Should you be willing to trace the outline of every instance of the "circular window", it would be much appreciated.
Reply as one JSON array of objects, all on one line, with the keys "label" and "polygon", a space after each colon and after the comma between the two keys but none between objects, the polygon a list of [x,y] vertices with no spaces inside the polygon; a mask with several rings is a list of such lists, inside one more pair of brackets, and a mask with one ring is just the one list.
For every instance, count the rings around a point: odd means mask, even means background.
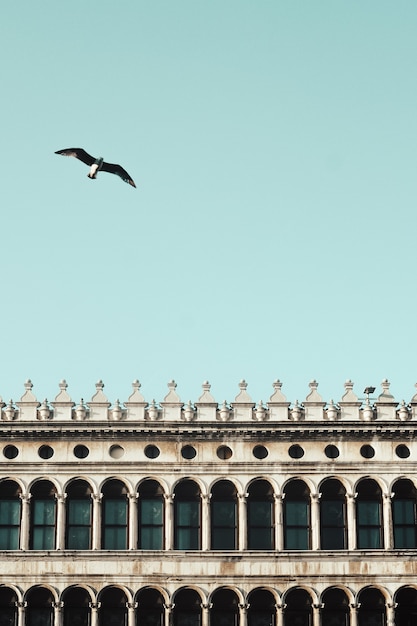
[{"label": "circular window", "polygon": [[371,445],[367,444],[361,447],[360,452],[363,458],[365,458],[369,459],[374,457],[375,456],[375,452],[374,448]]},{"label": "circular window", "polygon": [[396,454],[399,458],[408,458],[410,455],[410,451],[407,445],[401,444],[402,445],[398,445],[395,450]]},{"label": "circular window", "polygon": [[197,453],[195,448],[194,447],[190,445],[185,445],[181,450],[181,454],[184,459],[188,459],[189,460],[195,458],[195,457]]},{"label": "circular window", "polygon": [[304,456],[304,452],[303,448],[299,445],[298,444],[294,444],[289,448],[288,453],[291,458],[298,459],[302,458]]},{"label": "circular window", "polygon": [[74,455],[78,458],[82,459],[86,458],[89,454],[89,450],[87,446],[83,445],[76,445],[74,449]]},{"label": "circular window", "polygon": [[8,459],[13,459],[17,457],[19,453],[19,451],[17,447],[13,445],[7,445],[3,450],[3,452],[4,456]]},{"label": "circular window", "polygon": [[253,448],[253,456],[258,459],[263,459],[267,457],[269,453],[266,447],[262,445],[258,445]]},{"label": "circular window", "polygon": [[114,459],[118,459],[122,457],[123,457],[125,451],[123,447],[119,445],[114,445],[110,447],[109,452],[110,456]]},{"label": "circular window", "polygon": [[217,455],[219,459],[226,460],[231,458],[233,454],[232,450],[227,446],[223,445],[225,446],[220,446],[217,450]]},{"label": "circular window", "polygon": [[154,445],[149,445],[145,447],[144,452],[145,456],[148,458],[153,459],[157,458],[160,454],[160,451],[158,447]]},{"label": "circular window", "polygon": [[325,447],[325,454],[328,458],[333,459],[338,458],[340,453],[338,448],[334,445],[329,445]]},{"label": "circular window", "polygon": [[44,445],[39,448],[38,452],[39,456],[43,459],[47,459],[51,458],[54,454],[54,451],[52,447],[48,445]]}]

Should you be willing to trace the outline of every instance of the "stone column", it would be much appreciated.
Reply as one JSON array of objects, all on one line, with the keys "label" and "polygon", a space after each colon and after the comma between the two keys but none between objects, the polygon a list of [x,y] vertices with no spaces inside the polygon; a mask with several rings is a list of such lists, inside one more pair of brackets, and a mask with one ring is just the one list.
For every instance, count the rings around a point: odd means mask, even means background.
[{"label": "stone column", "polygon": [[350,626],[357,626],[358,622],[358,611],[360,607],[360,603],[354,603],[350,605]]},{"label": "stone column", "polygon": [[286,494],[274,494],[275,508],[275,549],[278,551],[282,551],[284,548],[284,535],[283,512],[283,501]]},{"label": "stone column", "polygon": [[320,518],[319,501],[322,494],[316,493],[317,494],[310,493],[311,505],[311,550],[318,550],[320,545]]},{"label": "stone column", "polygon": [[356,521],[356,511],[355,500],[358,494],[354,493],[355,494],[346,494],[347,502],[347,526],[348,550],[355,550],[357,546]]},{"label": "stone column", "polygon": [[17,626],[25,626],[25,615],[27,604],[27,602],[23,601],[18,601],[16,602],[17,612]]},{"label": "stone column", "polygon": [[210,545],[211,521],[210,502],[211,498],[211,494],[201,494],[202,506],[202,517],[201,524],[202,538],[202,542],[201,547],[203,551],[209,550],[211,546]]},{"label": "stone column", "polygon": [[387,603],[386,606],[387,622],[387,626],[395,626],[395,610],[398,605],[396,604],[398,603]]},{"label": "stone column", "polygon": [[277,604],[275,605],[276,611],[276,626],[283,626],[284,624],[284,613],[286,606],[286,604]]},{"label": "stone column", "polygon": [[321,611],[324,605],[322,604],[313,604],[312,607],[313,617],[313,621],[312,619],[313,626],[320,626],[321,621],[320,618]]},{"label": "stone column", "polygon": [[61,550],[65,550],[65,537],[66,509],[65,505],[67,494],[63,493],[64,494],[55,494],[56,499],[57,503],[57,512],[56,535],[56,549]]},{"label": "stone column", "polygon": [[135,615],[135,611],[139,603],[135,602],[127,602],[126,604],[128,612],[128,626],[135,626],[136,624]]},{"label": "stone column", "polygon": [[89,605],[91,613],[91,617],[90,626],[98,626],[98,611],[100,608],[101,603],[99,602],[90,602]]},{"label": "stone column", "polygon": [[58,601],[53,603],[54,615],[54,623],[53,621],[54,626],[62,626],[63,622],[63,608],[64,604],[62,601]]},{"label": "stone column", "polygon": [[165,533],[165,550],[173,550],[174,546],[174,500],[175,494],[165,494]]},{"label": "stone column", "polygon": [[239,626],[247,626],[247,613],[249,606],[249,604],[239,604]]},{"label": "stone column", "polygon": [[392,512],[392,506],[391,502],[394,494],[392,493],[383,494],[383,523],[384,537],[383,544],[385,550],[392,550],[394,545],[393,533]]},{"label": "stone column", "polygon": [[238,526],[237,549],[243,551],[247,549],[247,501],[248,493],[238,494],[238,521],[237,519]]},{"label": "stone column", "polygon": [[164,604],[165,611],[164,618],[164,626],[172,626],[173,622],[173,610],[175,606],[175,604]]},{"label": "stone column", "polygon": [[91,494],[93,501],[93,517],[92,540],[92,550],[101,550],[101,518],[102,508],[101,506],[103,494],[99,493],[100,494]]},{"label": "stone column", "polygon": [[20,550],[29,550],[29,540],[30,518],[30,504],[31,494],[19,494],[22,502],[21,524],[20,543]]},{"label": "stone column", "polygon": [[202,615],[202,621],[201,626],[208,626],[210,625],[210,621],[209,617],[210,617],[209,613],[211,608],[213,607],[212,603],[203,603],[202,605],[201,603]]},{"label": "stone column", "polygon": [[129,507],[128,508],[128,550],[136,550],[138,547],[138,501],[139,493],[134,493],[132,494],[128,494]]}]

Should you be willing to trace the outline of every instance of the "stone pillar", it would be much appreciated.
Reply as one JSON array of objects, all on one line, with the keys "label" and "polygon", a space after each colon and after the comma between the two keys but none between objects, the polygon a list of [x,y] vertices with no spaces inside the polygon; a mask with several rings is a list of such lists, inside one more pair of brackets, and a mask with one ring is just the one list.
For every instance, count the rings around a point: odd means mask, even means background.
[{"label": "stone pillar", "polygon": [[201,603],[202,615],[202,619],[201,626],[210,626],[210,616],[209,612],[212,607],[212,603],[203,603],[202,605]]},{"label": "stone pillar", "polygon": [[284,535],[283,512],[283,502],[285,495],[278,494],[274,494],[275,508],[275,549],[278,551],[282,551],[284,548]]},{"label": "stone pillar", "polygon": [[360,603],[355,603],[350,605],[350,626],[357,626],[358,624],[358,611],[360,607]]},{"label": "stone pillar", "polygon": [[384,493],[383,496],[383,521],[384,537],[383,544],[385,550],[392,550],[394,545],[393,531],[392,514],[392,506],[391,502],[394,494],[392,493]]},{"label": "stone pillar", "polygon": [[64,604],[62,601],[58,601],[53,603],[54,615],[54,623],[53,621],[54,626],[62,626],[63,622],[63,608]]},{"label": "stone pillar", "polygon": [[164,604],[165,613],[164,616],[164,626],[172,626],[173,622],[173,610],[175,606],[175,604]]},{"label": "stone pillar", "polygon": [[356,521],[356,511],[355,500],[358,494],[354,493],[355,494],[346,494],[347,502],[347,526],[348,550],[355,550],[357,546]]},{"label": "stone pillar", "polygon": [[243,551],[247,549],[247,501],[248,493],[238,494],[238,521],[237,519],[238,526],[237,549]]},{"label": "stone pillar", "polygon": [[395,610],[398,605],[397,603],[387,603],[386,605],[387,625],[388,626],[395,626]]},{"label": "stone pillar", "polygon": [[311,550],[318,550],[320,546],[320,518],[319,501],[322,494],[316,493],[317,494],[310,493],[311,505]]},{"label": "stone pillar", "polygon": [[247,613],[249,606],[249,604],[239,604],[239,626],[247,626]]},{"label": "stone pillar", "polygon": [[284,626],[284,613],[286,606],[286,604],[277,604],[275,605],[276,611],[276,626]]},{"label": "stone pillar", "polygon": [[100,494],[91,494],[93,501],[93,517],[92,540],[92,550],[101,550],[101,518],[102,508],[101,506],[103,494],[99,493]]},{"label": "stone pillar", "polygon": [[64,494],[55,494],[56,499],[57,503],[57,512],[56,535],[56,549],[61,550],[65,550],[65,535],[66,513],[66,509],[65,505],[67,494],[63,493]]},{"label": "stone pillar", "polygon": [[100,608],[101,603],[99,602],[91,602],[93,603],[89,603],[90,611],[91,611],[90,626],[98,626],[98,612]]},{"label": "stone pillar", "polygon": [[25,626],[25,616],[27,604],[27,602],[23,601],[18,601],[16,602],[17,612],[17,626]]},{"label": "stone pillar", "polygon": [[138,501],[139,493],[134,493],[132,494],[128,494],[129,505],[128,510],[128,550],[136,550],[138,547]]},{"label": "stone pillar", "polygon": [[164,494],[165,500],[165,550],[174,550],[174,500],[175,494]]},{"label": "stone pillar", "polygon": [[128,612],[128,620],[127,622],[128,626],[135,626],[136,624],[135,615],[135,611],[139,603],[135,602],[127,602],[126,604]]},{"label": "stone pillar", "polygon": [[201,494],[202,506],[202,517],[201,524],[202,540],[201,549],[206,551],[210,549],[211,516],[210,506],[211,494]]},{"label": "stone pillar", "polygon": [[324,605],[322,604],[313,604],[312,606],[313,618],[312,622],[313,626],[320,626],[321,621],[320,619],[321,611]]},{"label": "stone pillar", "polygon": [[30,518],[30,502],[31,494],[19,494],[22,502],[21,524],[20,543],[20,550],[29,550],[29,540]]}]

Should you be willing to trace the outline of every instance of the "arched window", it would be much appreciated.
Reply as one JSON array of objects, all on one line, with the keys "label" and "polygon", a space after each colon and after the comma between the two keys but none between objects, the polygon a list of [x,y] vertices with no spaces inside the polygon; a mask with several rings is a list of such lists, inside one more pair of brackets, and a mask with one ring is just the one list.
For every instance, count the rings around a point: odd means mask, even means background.
[{"label": "arched window", "polygon": [[25,626],[53,626],[54,619],[53,610],[54,597],[48,589],[41,587],[32,587],[27,593],[25,598],[27,605],[25,613],[26,617],[26,622]]},{"label": "arched window", "polygon": [[417,589],[406,587],[398,590],[395,597],[396,608],[395,611],[395,626],[415,626],[417,623]]},{"label": "arched window", "polygon": [[7,587],[0,587],[0,626],[14,626],[17,622],[17,603],[18,599],[15,591]]},{"label": "arched window", "polygon": [[213,593],[211,603],[212,601],[212,607],[210,613],[210,626],[239,626],[239,611],[238,604],[239,606],[238,598],[233,590],[225,589],[219,589]]},{"label": "arched window", "polygon": [[99,626],[127,626],[127,598],[125,593],[121,589],[113,587],[108,587],[102,591],[99,597],[100,604],[99,613]]},{"label": "arched window", "polygon": [[211,549],[216,550],[232,550],[236,549],[237,541],[237,495],[235,486],[230,481],[222,480],[213,485],[211,499],[210,503],[211,507]]},{"label": "arched window", "polygon": [[17,483],[11,480],[4,480],[0,482],[0,550],[15,550],[19,549],[20,539],[21,507],[21,497],[20,499],[21,490]]},{"label": "arched window", "polygon": [[378,589],[372,588],[366,588],[359,593],[358,598],[359,609],[358,610],[358,626],[386,626],[385,599],[382,593]]},{"label": "arched window", "polygon": [[396,482],[393,487],[392,513],[393,517],[394,543],[394,547],[398,549],[417,548],[417,513],[416,509],[417,495],[417,491],[413,483],[408,479],[401,479]]},{"label": "arched window", "polygon": [[31,511],[30,540],[30,549],[37,550],[51,550],[55,549],[56,541],[56,490],[53,484],[46,480],[40,480],[33,485],[31,492],[32,496],[30,502]]},{"label": "arched window", "polygon": [[275,626],[275,614],[276,612],[275,607],[276,601],[271,592],[263,589],[258,589],[251,592],[248,597],[248,602],[249,606],[247,614],[247,618],[248,626]]},{"label": "arched window", "polygon": [[321,485],[320,512],[320,548],[326,550],[335,550],[346,549],[347,545],[346,518],[345,489],[339,481],[335,479],[328,479]]},{"label": "arched window", "polygon": [[199,487],[196,483],[190,480],[183,480],[176,486],[174,494],[174,525],[175,529],[174,536],[174,549],[183,550],[196,550],[201,549],[201,500]]},{"label": "arched window", "polygon": [[164,518],[164,503],[163,490],[160,484],[154,480],[146,480],[140,485],[139,492],[139,519],[138,548],[144,550],[161,550],[164,546],[164,526],[163,522]]},{"label": "arched window", "polygon": [[145,588],[137,594],[136,626],[164,626],[164,599],[161,593],[157,590],[150,588]]},{"label": "arched window", "polygon": [[63,626],[90,626],[91,612],[90,606],[91,598],[88,592],[84,589],[80,587],[72,587],[65,590],[62,595],[63,605]]},{"label": "arched window", "polygon": [[200,626],[201,622],[201,603],[202,603],[200,595],[194,590],[190,589],[181,589],[175,594],[174,603],[173,622],[174,626]]},{"label": "arched window", "polygon": [[66,512],[66,532],[65,545],[66,549],[75,550],[86,550],[91,549],[92,529],[92,497],[91,499],[92,490],[90,486],[86,481],[80,480],[75,480],[68,485],[67,489]]},{"label": "arched window", "polygon": [[102,510],[102,548],[108,550],[126,550],[128,537],[127,528],[128,512],[127,489],[125,484],[117,480],[113,479],[106,482],[103,486],[102,491],[103,495]]},{"label": "arched window", "polygon": [[273,490],[269,482],[264,480],[257,480],[250,484],[248,491],[247,507],[248,523],[248,550],[274,550],[274,526],[273,505],[274,501],[273,494]]},{"label": "arched window", "polygon": [[323,607],[321,611],[321,626],[349,626],[350,622],[349,605],[349,600],[346,594],[343,590],[335,588],[326,590],[323,594],[322,599]]},{"label": "arched window", "polygon": [[357,517],[357,547],[360,549],[376,549],[383,547],[382,526],[382,499],[381,490],[378,484],[372,479],[364,479],[358,484],[357,491],[356,507]]},{"label": "arched window", "polygon": [[284,626],[311,626],[312,622],[312,600],[310,595],[305,589],[293,589],[288,592],[285,597],[285,601],[286,607],[284,613]]},{"label": "arched window", "polygon": [[285,496],[284,501],[284,548],[288,550],[305,550],[310,548],[310,493],[306,484],[301,480],[293,480],[286,485],[284,492]]}]

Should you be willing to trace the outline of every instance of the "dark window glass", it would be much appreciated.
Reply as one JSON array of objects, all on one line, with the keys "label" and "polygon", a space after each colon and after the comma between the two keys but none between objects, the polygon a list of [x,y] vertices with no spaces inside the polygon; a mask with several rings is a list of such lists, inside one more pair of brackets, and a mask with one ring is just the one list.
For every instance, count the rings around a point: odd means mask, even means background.
[{"label": "dark window glass", "polygon": [[236,501],[214,501],[211,503],[212,519],[212,549],[219,550],[236,549]]},{"label": "dark window glass", "polygon": [[381,548],[382,544],[381,509],[381,505],[380,502],[374,501],[358,501],[357,506],[358,545],[358,549],[374,549]]},{"label": "dark window glass", "polygon": [[175,501],[174,499],[176,512],[176,521],[175,525],[176,537],[175,545],[176,549],[185,550],[190,550],[199,549],[200,545],[200,505],[198,501]]},{"label": "dark window glass", "polygon": [[157,458],[160,454],[160,451],[158,447],[154,445],[148,445],[147,447],[146,445],[144,452],[146,457],[149,458],[153,459]]},{"label": "dark window glass", "polygon": [[327,445],[325,449],[325,455],[329,458],[334,459],[338,457],[339,455],[339,449],[334,445]]},{"label": "dark window glass", "polygon": [[29,607],[26,609],[27,621],[27,626],[53,626],[53,613],[52,608],[47,607],[39,608],[35,608]]},{"label": "dark window glass", "polygon": [[103,548],[109,550],[125,550],[127,547],[127,502],[125,497],[111,499],[111,498],[104,499],[103,506]]},{"label": "dark window glass", "polygon": [[273,536],[273,525],[272,502],[268,501],[254,501],[248,500],[248,548],[251,550],[272,550],[274,545]]},{"label": "dark window glass", "polygon": [[64,605],[64,626],[90,626],[90,622],[89,618],[90,612],[89,608],[85,607],[68,607]]},{"label": "dark window glass", "polygon": [[91,521],[92,507],[91,498],[84,498],[80,499],[69,499],[67,506],[67,548],[75,550],[86,550],[91,548]]},{"label": "dark window glass", "polygon": [[305,550],[309,548],[309,503],[302,501],[284,501],[285,519],[285,549]]},{"label": "dark window glass", "polygon": [[374,448],[370,445],[363,445],[360,450],[360,452],[363,458],[365,458],[369,459],[374,457],[375,456],[375,452]]},{"label": "dark window glass", "polygon": [[253,455],[258,459],[263,459],[267,457],[269,453],[267,448],[262,445],[258,445],[253,448]]},{"label": "dark window glass", "polygon": [[323,597],[323,607],[321,611],[321,626],[349,626],[349,601],[344,591],[340,589],[333,588],[324,592]]},{"label": "dark window glass", "polygon": [[345,517],[345,505],[343,500],[324,500],[320,503],[321,523],[321,549],[333,550],[342,549],[346,548]]},{"label": "dark window glass", "polygon": [[226,460],[230,459],[232,457],[233,453],[230,447],[226,446],[220,446],[217,450],[217,455],[219,459]]},{"label": "dark window glass", "polygon": [[51,550],[55,549],[55,533],[56,511],[56,500],[51,498],[46,499],[37,499],[32,501],[32,535],[31,548],[35,550]]},{"label": "dark window glass", "polygon": [[74,455],[78,458],[82,459],[87,457],[89,454],[89,450],[87,446],[81,444],[74,447]]},{"label": "dark window glass", "polygon": [[395,450],[396,454],[399,458],[408,458],[410,455],[410,451],[407,445],[398,445]]},{"label": "dark window glass", "polygon": [[41,458],[45,459],[45,460],[50,458],[54,455],[54,451],[52,447],[48,445],[44,445],[39,448],[38,453]]},{"label": "dark window glass", "polygon": [[4,499],[0,500],[0,550],[17,550],[19,547],[20,523],[21,511],[21,504],[20,499]]},{"label": "dark window glass", "polygon": [[0,606],[0,626],[15,626],[17,623],[16,608],[4,607]]},{"label": "dark window glass", "polygon": [[414,500],[406,499],[399,499],[395,498],[393,502],[394,547],[397,549],[417,548],[416,533],[417,528],[416,521],[416,504]]},{"label": "dark window glass", "polygon": [[100,610],[100,615],[99,622],[100,626],[127,626],[127,620],[126,609],[121,607],[108,607]]},{"label": "dark window glass", "polygon": [[299,459],[303,457],[304,456],[304,452],[303,448],[300,445],[296,444],[290,447],[288,451],[290,457],[295,459]]},{"label": "dark window glass", "polygon": [[181,454],[183,458],[190,460],[194,458],[196,458],[195,457],[197,453],[194,447],[190,445],[185,445],[181,450]]},{"label": "dark window glass", "polygon": [[163,516],[164,510],[162,497],[157,497],[153,498],[144,498],[140,500],[140,532],[139,545],[140,549],[149,550],[161,550],[163,547]]},{"label": "dark window glass", "polygon": [[13,459],[17,457],[19,453],[19,451],[17,447],[13,445],[8,445],[3,449],[3,453],[6,458],[9,459]]}]

